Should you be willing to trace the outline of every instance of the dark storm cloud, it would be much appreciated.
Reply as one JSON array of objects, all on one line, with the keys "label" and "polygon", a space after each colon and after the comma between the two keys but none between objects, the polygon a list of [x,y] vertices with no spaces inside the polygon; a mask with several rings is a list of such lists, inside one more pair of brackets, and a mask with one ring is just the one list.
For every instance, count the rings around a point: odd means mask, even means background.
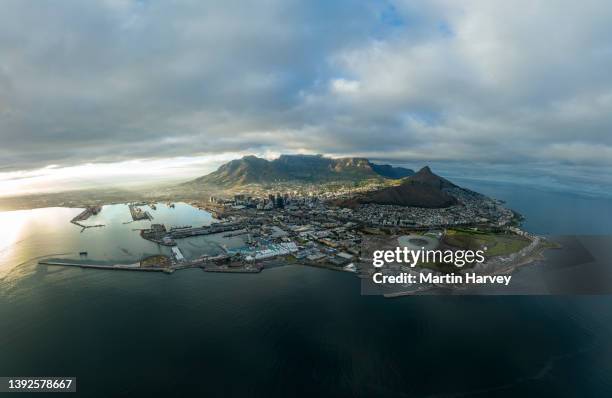
[{"label": "dark storm cloud", "polygon": [[51,164],[68,165],[89,162],[111,162],[134,158],[159,158],[211,153],[251,151],[308,151],[335,154],[354,154],[400,160],[470,160],[513,163],[538,162],[612,164],[612,76],[607,72],[612,60],[612,7],[604,1],[537,3],[471,1],[459,4],[449,1],[409,2],[289,1],[285,0],[204,2],[200,1],[3,1],[0,19],[0,166],[4,169],[31,169]]}]

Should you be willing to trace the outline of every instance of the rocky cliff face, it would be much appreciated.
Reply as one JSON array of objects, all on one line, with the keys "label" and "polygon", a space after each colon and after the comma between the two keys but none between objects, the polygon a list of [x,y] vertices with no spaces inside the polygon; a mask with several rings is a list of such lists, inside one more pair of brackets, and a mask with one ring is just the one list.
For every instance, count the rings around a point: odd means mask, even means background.
[{"label": "rocky cliff face", "polygon": [[253,156],[246,156],[240,159],[233,160],[223,165],[216,171],[187,183],[191,185],[212,185],[222,187],[234,187],[247,184],[257,183],[262,184],[276,182],[287,182],[291,181],[313,183],[331,181],[359,181],[372,178],[390,178],[394,179],[401,178],[415,174],[412,170],[400,167],[395,167],[388,165],[377,165],[364,158],[343,158],[335,159],[317,155],[282,155],[278,158],[271,161]]}]

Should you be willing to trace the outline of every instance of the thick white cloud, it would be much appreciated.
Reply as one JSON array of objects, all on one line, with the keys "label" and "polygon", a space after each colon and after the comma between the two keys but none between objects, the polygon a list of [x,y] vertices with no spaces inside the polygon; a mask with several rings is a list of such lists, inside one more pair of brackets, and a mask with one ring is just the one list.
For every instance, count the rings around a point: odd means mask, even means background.
[{"label": "thick white cloud", "polygon": [[612,7],[607,1],[439,1],[349,2],[270,0],[256,2],[148,1],[45,1],[11,0],[3,2],[0,26],[0,168],[7,170],[38,168],[49,164],[72,165],[88,162],[118,162],[136,158],[168,158],[226,152],[305,151],[333,154],[353,154],[405,161],[469,161],[516,164],[575,164],[612,166],[612,73]]},{"label": "thick white cloud", "polygon": [[[341,102],[322,93],[311,102],[345,115],[340,126],[331,120],[327,125],[326,131],[347,131],[347,136],[357,134],[371,135],[378,142],[379,133],[385,132],[389,137],[381,143],[393,151],[390,156],[401,158],[484,160],[513,163],[553,161],[612,165],[611,103],[612,77],[607,70],[612,63],[612,6],[602,1],[578,2],[569,1],[547,2],[520,1],[508,2],[482,1],[406,2],[396,4],[400,18],[407,21],[386,38],[372,40],[363,46],[335,54],[333,59],[340,75],[350,76],[360,94]],[[347,124],[355,125],[355,129],[348,133]],[[331,95],[338,92],[336,85],[332,85]],[[596,148],[589,155],[585,156],[587,148]]]}]

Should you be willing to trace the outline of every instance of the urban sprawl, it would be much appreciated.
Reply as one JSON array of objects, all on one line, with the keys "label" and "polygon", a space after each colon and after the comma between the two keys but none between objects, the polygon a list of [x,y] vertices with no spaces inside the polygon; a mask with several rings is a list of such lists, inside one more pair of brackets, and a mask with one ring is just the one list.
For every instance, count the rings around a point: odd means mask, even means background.
[{"label": "urban sprawl", "polygon": [[[370,277],[373,271],[363,257],[362,244],[365,236],[393,236],[405,234],[417,234],[432,237],[441,242],[450,228],[468,228],[516,234],[530,240],[530,244],[519,253],[491,258],[489,262],[496,265],[495,270],[525,261],[538,252],[540,240],[516,228],[517,215],[498,201],[473,192],[458,188],[450,193],[458,199],[459,204],[445,208],[425,208],[364,204],[349,208],[336,206],[333,200],[351,194],[341,191],[331,195],[297,192],[261,194],[257,197],[241,193],[223,198],[212,196],[205,199],[188,201],[190,205],[211,213],[215,219],[210,225],[171,227],[155,223],[148,211],[140,208],[146,206],[155,209],[155,203],[129,203],[130,212],[134,221],[145,219],[152,220],[150,228],[139,230],[142,238],[170,248],[171,255],[145,259],[139,263],[107,266],[54,261],[54,265],[76,265],[88,268],[105,268],[172,272],[178,269],[198,267],[210,272],[258,272],[274,262],[292,263],[358,273],[362,277]],[[241,237],[244,243],[241,247],[223,248],[223,253],[187,259],[178,247],[181,239],[220,233],[223,238]],[[71,221],[80,226],[88,217],[101,211],[100,205],[87,208]],[[440,274],[444,271],[423,268],[422,272]],[[480,265],[481,271],[485,269],[485,265]]]}]

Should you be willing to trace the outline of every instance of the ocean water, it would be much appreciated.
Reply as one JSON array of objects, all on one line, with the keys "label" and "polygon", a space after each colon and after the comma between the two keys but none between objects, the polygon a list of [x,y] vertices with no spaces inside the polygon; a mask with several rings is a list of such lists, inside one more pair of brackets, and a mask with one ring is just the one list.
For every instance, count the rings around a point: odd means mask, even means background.
[{"label": "ocean water", "polygon": [[[107,207],[91,224],[104,221],[107,226],[82,231],[68,222],[79,210],[54,208],[22,212],[0,213],[0,356],[0,376],[77,376],[78,396],[92,397],[181,396],[253,396],[462,397],[466,396],[603,397],[612,395],[612,300],[609,296],[585,297],[458,297],[423,296],[394,299],[360,295],[360,280],[349,274],[292,265],[273,268],[256,275],[215,274],[193,269],[166,274],[90,270],[36,265],[37,258],[47,255],[72,256],[85,249],[92,258],[127,262],[166,250],[139,238],[135,229],[147,226],[147,222],[121,224],[129,219],[126,207]],[[610,201],[565,194],[478,183],[470,187],[504,200],[527,218],[526,228],[540,234],[578,233],[609,234],[612,229]],[[173,210],[161,207],[152,213],[157,221],[196,225],[214,222],[208,213],[179,205]],[[213,250],[219,242],[193,242],[193,250]]]},{"label": "ocean water", "polygon": [[537,234],[558,235],[612,235],[612,196],[604,196],[586,195],[570,191],[557,191],[541,188],[536,188],[532,185],[525,186],[518,184],[480,181],[458,178],[452,179],[459,185],[498,199],[504,200],[509,207],[526,217],[522,228]]}]

